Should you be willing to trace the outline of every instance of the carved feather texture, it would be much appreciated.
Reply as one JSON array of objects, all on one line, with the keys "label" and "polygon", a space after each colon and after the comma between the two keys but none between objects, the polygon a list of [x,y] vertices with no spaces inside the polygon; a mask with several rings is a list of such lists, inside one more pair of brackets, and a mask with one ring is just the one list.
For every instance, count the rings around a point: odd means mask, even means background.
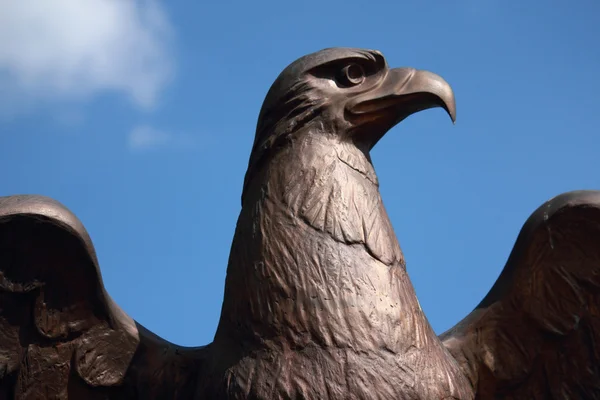
[{"label": "carved feather texture", "polygon": [[[277,171],[277,179],[273,180],[278,187],[269,186],[269,192],[276,196],[281,195],[285,204],[293,214],[302,218],[310,225],[320,231],[326,232],[338,242],[349,244],[363,244],[371,255],[386,265],[392,265],[404,262],[398,243],[380,196],[376,176],[372,166],[363,153],[350,143],[339,143],[337,138],[322,138],[308,137],[299,143],[285,172]],[[314,145],[314,141],[324,141],[323,145]]]},{"label": "carved feather texture", "polygon": [[[235,332],[230,339],[231,343],[255,338],[241,352],[239,360],[228,372],[227,392],[234,398],[313,398],[346,399],[350,393],[361,399],[396,399],[457,397],[470,398],[463,385],[452,385],[464,378],[437,340],[419,306],[405,270],[402,254],[382,204],[377,185],[368,175],[373,166],[355,146],[346,146],[331,135],[318,135],[298,139],[288,151],[282,151],[277,157],[292,157],[284,162],[276,159],[274,164],[282,167],[263,171],[265,185],[247,193],[246,205],[240,216],[230,258],[222,317],[217,337],[221,338],[221,332]],[[357,152],[342,161],[338,154],[345,151]]]},{"label": "carved feather texture", "polygon": [[[173,345],[145,334],[139,335],[137,325],[111,302],[104,290],[89,237],[78,220],[61,205],[49,199],[35,196],[16,196],[8,198],[0,198],[0,399],[94,399],[166,398],[190,398],[195,388],[187,383],[195,376],[195,367],[181,375],[177,366],[190,365],[190,359],[201,360],[201,351],[195,351],[193,358],[188,350],[181,349],[179,356],[168,354]],[[170,364],[175,364],[163,374],[155,373]],[[151,392],[145,392],[150,385],[155,389]]]},{"label": "carved feather texture", "polygon": [[457,326],[442,336],[444,343],[461,365],[480,398],[531,399],[600,399],[600,194],[596,192],[575,192],[562,195],[550,201],[535,212],[524,227],[504,270],[491,292],[477,309]]}]

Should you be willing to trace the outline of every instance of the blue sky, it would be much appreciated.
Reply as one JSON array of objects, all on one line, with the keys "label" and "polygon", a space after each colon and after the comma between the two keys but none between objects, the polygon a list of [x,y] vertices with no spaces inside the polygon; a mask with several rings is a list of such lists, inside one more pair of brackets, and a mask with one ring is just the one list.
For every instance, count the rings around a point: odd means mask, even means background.
[{"label": "blue sky", "polygon": [[32,193],[55,197],[81,218],[95,242],[106,287],[115,300],[136,320],[167,339],[188,346],[211,342],[218,321],[229,249],[240,205],[241,187],[261,103],[272,81],[286,65],[301,55],[334,45],[381,49],[391,66],[412,66],[441,74],[455,89],[458,117],[454,127],[441,109],[415,114],[388,133],[372,153],[384,200],[400,241],[420,302],[435,330],[440,333],[469,313],[489,290],[502,269],[520,229],[532,211],[552,196],[573,189],[600,189],[600,116],[598,98],[600,91],[600,3],[594,0],[512,2],[493,0],[385,2],[344,1],[264,2],[167,2],[118,0],[0,0],[0,195]]}]

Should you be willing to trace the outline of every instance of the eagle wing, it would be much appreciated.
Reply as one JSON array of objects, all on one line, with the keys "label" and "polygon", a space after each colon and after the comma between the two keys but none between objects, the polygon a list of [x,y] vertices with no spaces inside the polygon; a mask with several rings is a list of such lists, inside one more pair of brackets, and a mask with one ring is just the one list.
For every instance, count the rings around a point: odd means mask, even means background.
[{"label": "eagle wing", "polygon": [[459,363],[472,385],[476,399],[600,399],[600,191],[578,191],[563,194],[548,201],[534,212],[523,227],[505,267],[492,289],[472,313],[440,337],[445,346]]},{"label": "eagle wing", "polygon": [[56,201],[37,196],[0,197],[0,398],[33,399],[47,398],[58,399],[74,399],[192,398],[195,378],[200,369],[206,348],[181,348],[161,339],[138,324],[118,307],[104,289],[93,245],[81,222],[70,212]]}]

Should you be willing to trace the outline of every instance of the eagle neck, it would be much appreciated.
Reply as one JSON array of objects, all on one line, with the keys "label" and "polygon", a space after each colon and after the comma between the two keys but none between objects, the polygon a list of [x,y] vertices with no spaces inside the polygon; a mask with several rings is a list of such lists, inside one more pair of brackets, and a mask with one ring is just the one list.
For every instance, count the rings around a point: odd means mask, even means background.
[{"label": "eagle neck", "polygon": [[376,178],[369,180],[369,174],[375,175],[370,161],[355,147],[342,143],[331,134],[319,137],[309,136],[281,150],[256,180],[263,183],[252,188],[240,214],[229,260],[222,316],[216,338],[229,337],[252,348],[269,346],[297,349],[313,346],[324,348],[350,348],[366,352],[382,350],[399,353],[426,348],[435,336],[425,318],[406,272],[402,253],[381,199]]}]

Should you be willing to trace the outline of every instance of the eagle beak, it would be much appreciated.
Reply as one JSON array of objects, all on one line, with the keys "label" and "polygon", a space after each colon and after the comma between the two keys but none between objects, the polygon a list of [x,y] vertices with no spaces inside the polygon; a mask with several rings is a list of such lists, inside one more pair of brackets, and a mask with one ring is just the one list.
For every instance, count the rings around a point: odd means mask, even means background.
[{"label": "eagle beak", "polygon": [[363,132],[368,128],[369,146],[373,147],[378,140],[390,129],[404,119],[413,114],[427,109],[439,107],[444,108],[454,123],[456,118],[456,108],[454,94],[450,85],[441,77],[428,71],[416,70],[412,68],[397,68],[389,70],[386,75],[377,86],[365,93],[360,94],[348,103],[346,109],[354,120],[358,132]]}]

